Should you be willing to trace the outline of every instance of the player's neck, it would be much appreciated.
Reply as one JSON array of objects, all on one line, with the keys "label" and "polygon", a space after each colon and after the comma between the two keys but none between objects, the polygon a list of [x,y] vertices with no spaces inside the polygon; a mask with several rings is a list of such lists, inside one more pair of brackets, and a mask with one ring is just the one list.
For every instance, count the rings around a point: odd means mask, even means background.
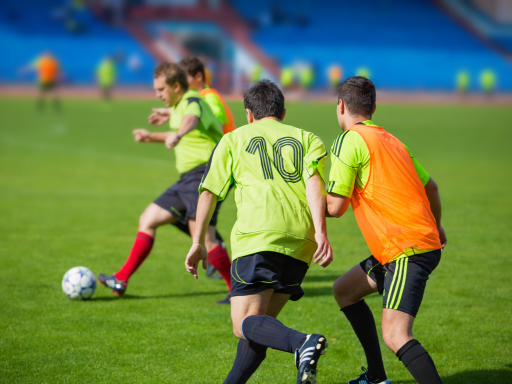
[{"label": "player's neck", "polygon": [[176,95],[176,100],[174,104],[172,105],[173,107],[177,105],[181,100],[182,99],[184,94],[188,91],[188,89],[186,90],[180,90]]},{"label": "player's neck", "polygon": [[343,130],[344,131],[357,124],[368,120],[371,120],[371,117],[367,116],[352,116],[348,115],[345,119],[344,123]]},{"label": "player's neck", "polygon": [[278,117],[271,116],[267,116],[269,117],[260,118],[262,119],[258,119],[256,120],[255,118],[254,122],[259,122],[265,120],[273,120],[279,122],[283,121],[282,120],[277,118]]}]

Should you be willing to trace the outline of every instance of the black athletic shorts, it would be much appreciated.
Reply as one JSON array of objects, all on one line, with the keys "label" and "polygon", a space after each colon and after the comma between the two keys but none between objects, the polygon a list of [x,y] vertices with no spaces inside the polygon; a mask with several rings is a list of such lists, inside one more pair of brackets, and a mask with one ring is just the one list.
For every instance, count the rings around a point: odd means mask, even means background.
[{"label": "black athletic shorts", "polygon": [[372,280],[376,282],[379,294],[383,295],[383,308],[393,309],[401,311],[415,317],[421,304],[427,280],[429,276],[439,263],[441,258],[441,250],[436,250],[425,253],[397,259],[385,265],[380,264],[373,256],[371,256],[359,264],[365,272]]},{"label": "black athletic shorts", "polygon": [[38,85],[40,90],[42,91],[46,91],[53,90],[57,88],[57,82],[55,81],[49,81],[45,82],[39,82]]},{"label": "black athletic shorts", "polygon": [[274,289],[275,293],[291,294],[290,300],[295,301],[299,300],[304,294],[301,284],[309,267],[307,263],[277,252],[264,251],[260,253],[240,257],[233,260],[231,267],[231,296],[241,296],[255,294],[268,289]]},{"label": "black athletic shorts", "polygon": [[[154,201],[155,204],[168,211],[178,220],[177,226],[188,226],[188,220],[196,217],[196,212],[199,195],[198,189],[206,167],[206,163],[180,175],[179,180]],[[210,223],[210,225],[216,226],[218,211],[222,202],[218,202]]]}]

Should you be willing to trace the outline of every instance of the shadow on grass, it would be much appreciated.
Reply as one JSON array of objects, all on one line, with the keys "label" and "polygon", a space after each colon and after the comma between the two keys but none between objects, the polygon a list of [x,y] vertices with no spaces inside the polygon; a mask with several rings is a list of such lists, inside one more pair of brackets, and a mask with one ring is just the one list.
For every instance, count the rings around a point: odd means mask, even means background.
[{"label": "shadow on grass", "polygon": [[[145,296],[129,294],[122,295],[122,300],[134,300],[155,299],[159,299],[180,298],[184,297],[205,296],[221,294],[226,294],[226,291],[210,291],[206,292],[195,292],[176,294],[169,294],[157,295]],[[110,297],[104,297],[92,298],[91,301],[106,301],[119,300],[120,298],[116,296]]]},{"label": "shadow on grass", "polygon": [[500,370],[488,370],[470,371],[462,372],[452,375],[443,377],[443,383],[448,384],[479,384],[508,383],[512,383],[512,369],[502,369]]},{"label": "shadow on grass", "polygon": [[[442,380],[444,384],[483,384],[506,383],[512,383],[512,369],[504,369],[500,370],[489,370],[469,371],[457,373],[449,376],[443,376]],[[393,380],[393,384],[413,384],[417,382],[414,380],[399,380],[397,381]],[[512,367],[512,363],[506,366],[508,367]]]},{"label": "shadow on grass", "polygon": [[327,296],[333,296],[333,292],[331,287],[311,287],[309,288],[302,285],[302,287],[305,293],[305,297]]}]

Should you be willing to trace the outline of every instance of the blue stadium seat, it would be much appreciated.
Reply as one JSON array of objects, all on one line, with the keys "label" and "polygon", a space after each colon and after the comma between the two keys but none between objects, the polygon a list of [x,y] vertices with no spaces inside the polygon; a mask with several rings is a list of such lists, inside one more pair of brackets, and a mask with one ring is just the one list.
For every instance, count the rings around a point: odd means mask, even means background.
[{"label": "blue stadium seat", "polygon": [[[430,0],[367,0],[363,2],[332,0],[309,1],[299,0],[260,0],[256,3],[242,0],[231,0],[231,4],[245,18],[257,26],[251,37],[269,55],[279,61],[282,66],[302,60],[313,64],[317,74],[316,86],[327,85],[327,67],[336,62],[342,66],[345,77],[354,75],[359,67],[364,66],[370,70],[372,80],[380,87],[389,89],[430,90],[454,90],[456,73],[462,69],[469,70],[473,90],[478,88],[477,78],[484,68],[492,68],[497,75],[499,90],[512,91],[512,66],[506,59],[479,40],[447,15]],[[279,10],[271,10],[279,3]],[[272,23],[272,18],[282,20]]]}]

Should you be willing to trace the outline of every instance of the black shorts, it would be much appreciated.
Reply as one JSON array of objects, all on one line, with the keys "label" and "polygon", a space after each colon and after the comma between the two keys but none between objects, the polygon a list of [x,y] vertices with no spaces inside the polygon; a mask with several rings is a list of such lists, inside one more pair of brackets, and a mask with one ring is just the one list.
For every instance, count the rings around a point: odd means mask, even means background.
[{"label": "black shorts", "polygon": [[300,285],[304,278],[309,267],[307,263],[277,252],[264,251],[259,253],[240,257],[233,260],[231,268],[231,296],[241,296],[255,294],[268,289],[274,289],[275,293],[291,294],[290,300],[294,301],[298,300],[305,294]]},{"label": "black shorts", "polygon": [[57,87],[57,82],[55,81],[48,81],[46,82],[41,82],[38,84],[41,91],[46,91],[55,90]]},{"label": "black shorts", "polygon": [[[194,219],[196,216],[196,212],[199,195],[198,189],[203,175],[206,168],[206,163],[180,175],[180,179],[153,202],[171,213],[178,221],[177,225],[187,226],[189,219]],[[210,223],[210,225],[216,226],[218,211],[222,202],[218,202]]]},{"label": "black shorts", "polygon": [[383,308],[393,309],[401,311],[415,317],[421,304],[427,280],[429,276],[439,263],[441,258],[441,250],[436,250],[425,253],[402,258],[393,261],[385,265],[380,264],[373,256],[371,256],[359,264],[365,272],[372,280],[376,282],[379,294],[383,295]]}]

